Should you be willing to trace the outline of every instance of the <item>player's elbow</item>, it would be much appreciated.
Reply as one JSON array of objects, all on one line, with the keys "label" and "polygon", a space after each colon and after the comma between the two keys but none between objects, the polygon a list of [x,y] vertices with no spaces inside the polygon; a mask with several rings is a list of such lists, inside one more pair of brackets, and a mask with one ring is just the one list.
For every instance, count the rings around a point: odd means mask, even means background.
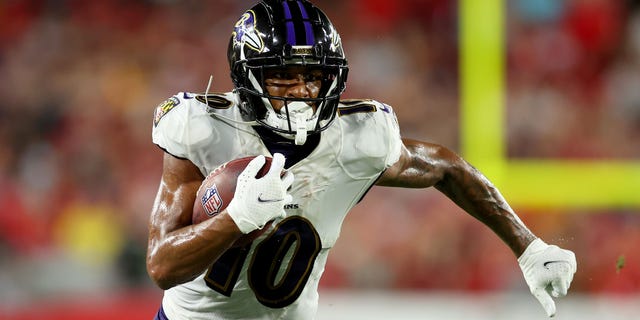
[{"label": "player's elbow", "polygon": [[469,170],[469,164],[455,152],[441,145],[433,145],[429,151],[428,156],[432,164],[432,170],[439,173],[438,176],[441,182],[453,176],[458,176],[463,172]]},{"label": "player's elbow", "polygon": [[172,276],[170,271],[166,267],[161,264],[148,261],[147,264],[147,272],[152,281],[160,288],[164,290],[170,289],[177,284],[172,280]]},{"label": "player's elbow", "polygon": [[432,156],[437,164],[438,171],[441,172],[441,177],[435,187],[439,189],[447,189],[453,187],[461,187],[464,183],[465,179],[471,174],[475,174],[477,170],[456,153],[451,150],[444,147],[438,147]]}]

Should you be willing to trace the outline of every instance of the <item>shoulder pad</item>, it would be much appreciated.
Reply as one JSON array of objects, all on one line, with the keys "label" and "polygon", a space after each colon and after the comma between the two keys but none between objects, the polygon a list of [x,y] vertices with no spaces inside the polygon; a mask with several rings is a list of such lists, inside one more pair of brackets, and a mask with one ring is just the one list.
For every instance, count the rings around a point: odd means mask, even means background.
[{"label": "shoulder pad", "polygon": [[[372,99],[346,100],[341,101],[338,111],[340,117],[338,122],[343,133],[341,138],[345,147],[341,149],[339,161],[349,176],[357,178],[369,177],[377,175],[397,161],[400,156],[402,143],[396,116],[391,107],[384,103]],[[365,143],[365,141],[375,141],[375,143]]]}]

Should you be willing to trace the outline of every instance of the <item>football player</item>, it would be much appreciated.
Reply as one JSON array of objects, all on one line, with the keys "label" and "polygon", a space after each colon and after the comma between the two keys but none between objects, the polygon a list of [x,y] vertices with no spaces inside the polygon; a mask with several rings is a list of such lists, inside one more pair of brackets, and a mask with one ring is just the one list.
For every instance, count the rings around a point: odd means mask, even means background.
[{"label": "football player", "polygon": [[[526,282],[549,316],[555,315],[554,297],[565,296],[577,268],[573,252],[546,243],[534,235],[521,221],[490,181],[454,152],[440,145],[402,138],[392,106],[373,100],[339,100],[347,79],[348,68],[339,34],[323,12],[307,1],[264,0],[245,12],[235,24],[228,46],[228,60],[235,89],[231,92],[196,94],[182,91],[159,105],[155,112],[152,141],[165,151],[160,185],[150,218],[147,263],[148,273],[155,283],[166,291],[155,319],[313,319],[318,305],[318,285],[330,250],[337,240],[344,217],[373,185],[412,188],[435,187],[472,216],[486,225],[501,238],[517,257]],[[206,175],[216,167],[230,160],[259,154],[239,176],[234,197],[223,212],[198,224],[190,223],[197,190]],[[244,247],[231,246],[241,236],[263,227],[269,229]],[[270,172],[260,179],[254,178],[265,160],[264,156],[273,157]]]}]

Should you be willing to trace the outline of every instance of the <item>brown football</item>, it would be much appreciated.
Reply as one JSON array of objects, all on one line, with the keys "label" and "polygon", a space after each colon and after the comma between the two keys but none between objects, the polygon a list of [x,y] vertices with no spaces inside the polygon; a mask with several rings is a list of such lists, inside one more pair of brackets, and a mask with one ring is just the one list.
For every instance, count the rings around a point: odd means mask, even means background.
[{"label": "brown football", "polygon": [[[255,156],[250,156],[232,160],[223,164],[212,171],[203,181],[197,192],[193,208],[192,223],[196,224],[208,219],[222,212],[233,198],[236,187],[237,178]],[[262,234],[268,229],[268,225],[262,229],[254,231],[241,237],[234,243],[234,247],[246,245]],[[272,158],[266,156],[266,162],[258,173],[256,179],[264,176],[268,171],[271,164]]]}]

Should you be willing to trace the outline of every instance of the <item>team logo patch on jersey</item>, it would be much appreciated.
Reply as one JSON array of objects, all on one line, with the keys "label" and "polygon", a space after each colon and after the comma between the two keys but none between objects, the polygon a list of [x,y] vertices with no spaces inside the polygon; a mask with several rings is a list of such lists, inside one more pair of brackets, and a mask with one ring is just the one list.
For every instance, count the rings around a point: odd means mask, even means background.
[{"label": "team logo patch on jersey", "polygon": [[251,49],[258,52],[262,52],[264,49],[264,43],[262,39],[259,34],[259,32],[256,28],[256,18],[255,14],[251,9],[242,15],[235,25],[234,30],[232,34],[234,43],[234,46],[238,45],[242,46],[246,46]]},{"label": "team logo patch on jersey", "polygon": [[202,207],[204,208],[205,213],[209,216],[213,216],[219,213],[223,205],[223,201],[218,192],[217,188],[214,184],[212,187],[206,189],[204,194],[201,200]]},{"label": "team logo patch on jersey", "polygon": [[157,106],[157,107],[154,113],[154,126],[157,126],[162,117],[165,115],[176,106],[180,103],[179,99],[178,98],[174,96],[166,100]]}]

